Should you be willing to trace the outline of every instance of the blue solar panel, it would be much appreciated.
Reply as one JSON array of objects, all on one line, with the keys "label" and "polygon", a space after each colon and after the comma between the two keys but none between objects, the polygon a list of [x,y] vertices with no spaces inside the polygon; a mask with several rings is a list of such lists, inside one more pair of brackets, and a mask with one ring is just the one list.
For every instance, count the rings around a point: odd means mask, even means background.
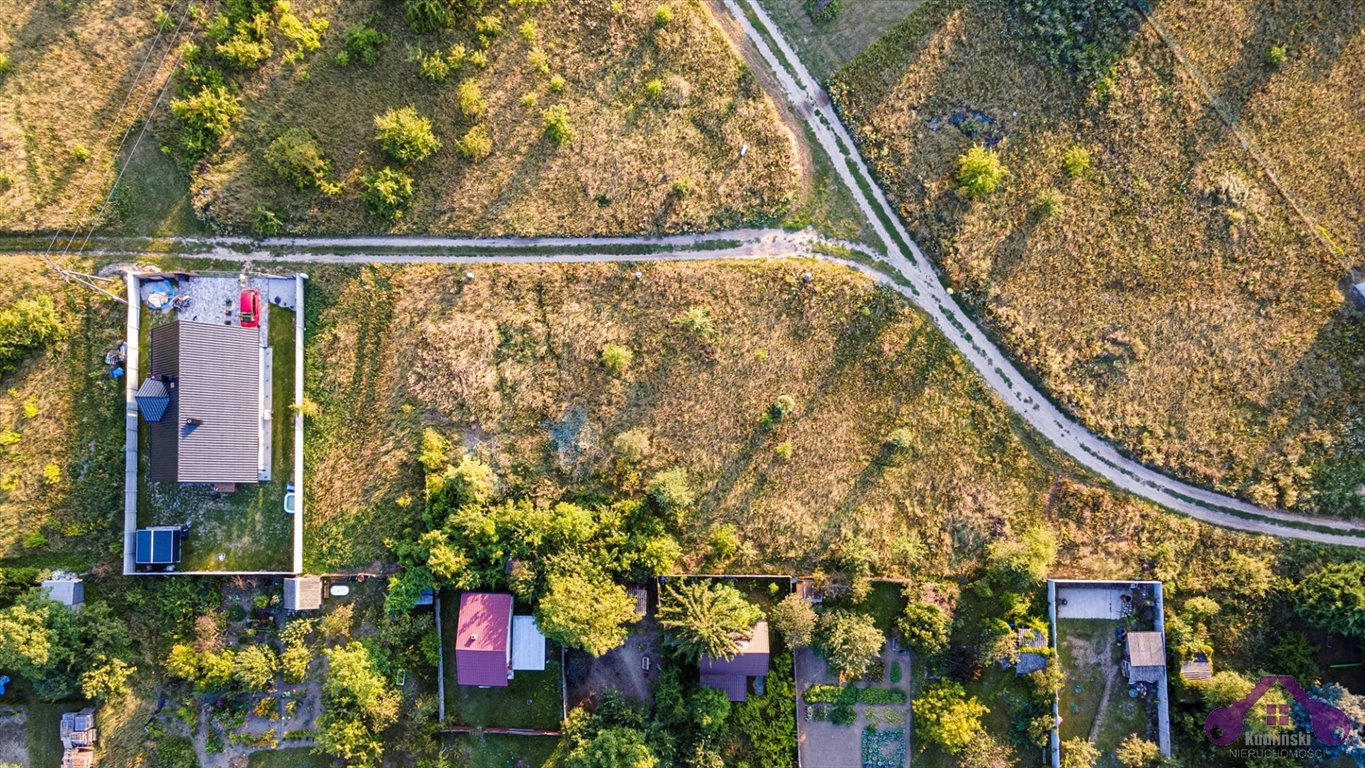
[{"label": "blue solar panel", "polygon": [[178,561],[178,531],[174,529],[144,529],[136,531],[135,548],[135,562],[140,565],[169,565]]}]

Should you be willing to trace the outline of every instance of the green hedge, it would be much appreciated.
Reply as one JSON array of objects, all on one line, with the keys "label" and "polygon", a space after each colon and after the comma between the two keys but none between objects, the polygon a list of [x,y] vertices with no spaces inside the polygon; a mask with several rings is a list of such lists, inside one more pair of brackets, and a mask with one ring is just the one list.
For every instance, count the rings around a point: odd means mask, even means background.
[{"label": "green hedge", "polygon": [[905,704],[907,699],[904,689],[875,687],[859,688],[853,686],[813,685],[805,691],[804,697],[805,703],[830,703],[851,705],[857,703],[877,705]]}]

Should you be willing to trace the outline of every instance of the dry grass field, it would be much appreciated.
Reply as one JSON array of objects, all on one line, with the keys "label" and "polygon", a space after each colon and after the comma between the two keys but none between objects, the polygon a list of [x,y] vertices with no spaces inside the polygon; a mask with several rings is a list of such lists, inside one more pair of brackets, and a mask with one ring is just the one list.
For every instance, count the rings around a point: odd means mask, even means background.
[{"label": "dry grass field", "polygon": [[[216,228],[249,229],[263,206],[294,232],[347,232],[389,230],[390,223],[370,216],[360,198],[363,176],[388,162],[374,136],[373,117],[392,107],[413,106],[431,121],[442,148],[410,170],[415,180],[413,204],[393,229],[410,232],[471,232],[484,235],[629,233],[709,229],[782,219],[792,204],[800,180],[791,133],[778,121],[775,109],[703,6],[693,0],[670,2],[671,20],[661,25],[655,18],[657,3],[596,1],[577,3],[488,3],[482,13],[501,19],[501,31],[483,52],[471,24],[461,23],[452,31],[416,35],[410,30],[400,8],[385,2],[324,0],[295,3],[292,11],[301,18],[320,17],[330,22],[320,50],[291,65],[276,55],[256,71],[230,77],[241,86],[246,111],[220,151],[193,172],[192,193],[196,210]],[[291,127],[303,127],[315,138],[343,191],[332,197],[314,189],[300,191],[277,175],[264,160],[265,147]],[[346,29],[365,20],[388,37],[373,68],[336,63]],[[487,56],[486,68],[467,62],[439,83],[421,77],[415,55],[447,50],[455,44]],[[557,104],[567,109],[575,137],[561,147],[545,137],[544,111]],[[463,158],[456,145],[475,124],[488,128],[492,152],[478,161]],[[483,113],[475,119],[461,104],[460,93],[472,83],[482,91]]]},{"label": "dry grass field", "polygon": [[85,289],[65,284],[35,259],[7,256],[0,271],[0,311],[25,298],[52,297],[57,308],[65,338],[31,355],[13,372],[0,377],[0,561],[15,563],[64,563],[87,567],[121,529],[121,519],[115,520],[122,480],[121,386],[110,379],[102,357],[123,338],[122,314],[114,303]]},{"label": "dry grass field", "polygon": [[[1061,573],[1075,577],[1145,572],[1160,551],[1173,580],[1204,570],[1209,551],[1263,552],[1272,561],[1283,544],[1227,534],[1093,487],[1020,426],[915,309],[853,272],[809,262],[769,262],[740,265],[717,264],[477,267],[473,281],[461,284],[462,267],[313,269],[310,290],[307,392],[321,413],[309,423],[306,557],[310,570],[362,567],[387,562],[384,539],[398,536],[420,515],[422,474],[416,456],[423,426],[433,426],[494,466],[508,496],[610,498],[637,494],[655,470],[685,467],[699,501],[685,525],[690,566],[710,565],[710,534],[718,523],[736,526],[743,546],[731,570],[811,568],[846,531],[866,534],[881,554],[879,573],[953,576],[973,570],[988,539],[1045,519],[1061,541]],[[648,452],[638,464],[621,462],[611,448],[618,435],[636,429],[648,436]],[[627,346],[634,354],[623,376],[612,376],[600,361],[606,344]],[[704,310],[716,332],[710,344],[676,322],[688,310]],[[765,427],[763,415],[782,394],[795,399],[793,416]],[[884,445],[897,428],[909,429],[914,446],[899,456]]]},{"label": "dry grass field", "polygon": [[[1345,307],[1342,289],[1353,256],[1328,250],[1277,192],[1150,26],[1137,30],[1117,64],[1115,86],[1106,98],[1076,87],[1037,57],[1003,0],[931,0],[835,76],[830,90],[859,135],[866,155],[926,250],[932,252],[963,300],[1065,407],[1145,461],[1190,479],[1258,501],[1336,514],[1365,515],[1365,423],[1357,414],[1365,389],[1360,373],[1365,334],[1359,313]],[[1303,124],[1264,136],[1290,164],[1294,152],[1312,154],[1320,165],[1284,174],[1307,199],[1348,199],[1356,146],[1333,156],[1320,148],[1338,145],[1332,133]],[[977,142],[994,146],[1010,174],[985,201],[970,202],[956,191],[957,157]],[[1327,90],[1350,66],[1347,56],[1324,60],[1304,53],[1268,79],[1287,78]],[[1297,25],[1301,50],[1353,50],[1342,44],[1342,22]],[[1342,112],[1336,115],[1346,134],[1360,129],[1360,102],[1342,90]],[[1089,152],[1090,168],[1073,177],[1063,170],[1062,157],[1073,146]],[[1246,88],[1252,61],[1233,72],[1214,74],[1232,96]],[[1211,26],[1227,15],[1203,10],[1202,14]]]},{"label": "dry grass field", "polygon": [[127,107],[124,102],[156,35],[153,19],[163,4],[146,0],[56,0],[2,0],[0,6],[0,60],[9,62],[0,68],[0,228],[27,231],[89,223],[113,180],[112,154],[124,131],[136,124],[137,106],[159,84],[156,69],[165,48],[159,45]]}]

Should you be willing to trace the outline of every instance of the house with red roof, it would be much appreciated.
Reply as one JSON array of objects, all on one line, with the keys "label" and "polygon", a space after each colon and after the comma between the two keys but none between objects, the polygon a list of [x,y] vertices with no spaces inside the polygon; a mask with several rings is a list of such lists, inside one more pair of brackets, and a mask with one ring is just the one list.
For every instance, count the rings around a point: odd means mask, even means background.
[{"label": "house with red roof", "polygon": [[750,638],[739,640],[736,655],[729,660],[703,656],[700,661],[700,683],[704,686],[725,692],[731,702],[746,701],[748,689],[748,678],[766,676],[769,668],[770,647],[768,623],[762,620],[754,626]]},{"label": "house with red roof", "polygon": [[513,599],[510,594],[466,592],[461,594],[455,640],[455,659],[457,683],[461,685],[485,687],[507,687],[512,670],[512,625]]}]

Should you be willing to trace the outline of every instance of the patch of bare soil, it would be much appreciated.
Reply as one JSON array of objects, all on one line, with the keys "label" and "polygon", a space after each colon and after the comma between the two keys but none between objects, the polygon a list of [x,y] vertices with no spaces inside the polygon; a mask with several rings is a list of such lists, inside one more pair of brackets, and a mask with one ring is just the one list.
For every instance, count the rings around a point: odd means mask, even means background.
[{"label": "patch of bare soil", "polygon": [[[570,708],[585,701],[595,701],[606,689],[620,690],[627,698],[646,703],[652,699],[652,685],[657,677],[661,656],[661,629],[653,619],[647,618],[633,626],[631,635],[623,646],[596,658],[580,651],[570,650],[567,655],[566,684]],[[646,657],[649,661],[648,671],[643,667]]]}]

